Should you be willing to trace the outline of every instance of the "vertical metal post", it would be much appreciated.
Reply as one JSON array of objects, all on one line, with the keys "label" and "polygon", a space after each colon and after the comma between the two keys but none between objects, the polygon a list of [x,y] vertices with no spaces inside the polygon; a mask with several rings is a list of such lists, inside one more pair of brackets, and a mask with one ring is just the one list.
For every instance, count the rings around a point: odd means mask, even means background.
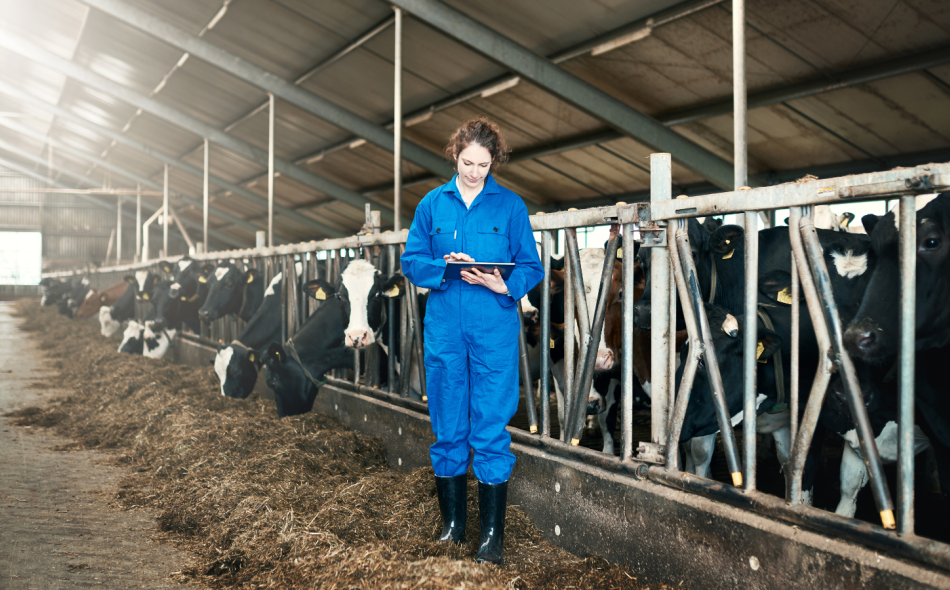
[{"label": "vertical metal post", "polygon": [[540,319],[541,325],[540,344],[541,348],[540,369],[541,373],[540,378],[541,431],[542,437],[550,437],[550,324],[551,302],[551,284],[550,280],[551,272],[550,264],[551,244],[551,231],[542,231],[542,250],[541,254],[544,277],[542,285]]},{"label": "vertical metal post", "polygon": [[141,189],[141,185],[137,183],[136,206],[136,240],[135,255],[136,261],[141,260],[142,252],[142,232]]},{"label": "vertical metal post", "polygon": [[518,309],[519,327],[519,367],[521,375],[522,386],[525,391],[525,406],[528,416],[530,433],[534,434],[538,432],[537,415],[537,410],[533,393],[533,384],[530,371],[528,359],[528,352],[524,327],[523,307],[520,299],[517,304]]},{"label": "vertical metal post", "polygon": [[169,168],[167,164],[164,165],[163,200],[162,220],[163,232],[163,242],[164,256],[169,256],[168,239],[168,229],[170,224],[169,207]]},{"label": "vertical metal post", "polygon": [[901,197],[899,238],[901,278],[900,313],[900,378],[898,464],[898,503],[897,510],[898,532],[903,535],[912,535],[914,531],[914,506],[913,502],[914,480],[914,417],[916,278],[916,209],[914,196]]},{"label": "vertical metal post", "polygon": [[734,113],[734,174],[735,190],[747,185],[747,172],[748,168],[747,157],[746,117],[747,109],[745,57],[746,59],[745,34],[745,0],[733,0],[732,5],[733,49],[733,91]]},{"label": "vertical metal post", "polygon": [[[668,435],[669,400],[672,396],[669,386],[669,343],[676,326],[670,323],[670,314],[665,312],[671,304],[671,295],[669,291],[670,273],[669,249],[653,247],[651,251],[651,307],[658,311],[651,316],[651,373],[653,380],[651,395],[651,439],[653,443],[661,445],[666,443]],[[672,191],[671,178],[671,155],[667,153],[651,154],[651,203],[670,200]],[[667,240],[673,239],[669,227],[667,233]]]},{"label": "vertical metal post", "polygon": [[564,282],[563,286],[565,306],[564,327],[564,359],[562,363],[563,371],[564,389],[562,393],[563,407],[559,407],[559,415],[561,419],[559,424],[560,432],[559,439],[567,443],[566,436],[568,410],[573,404],[574,374],[576,340],[576,323],[575,300],[572,294],[573,277],[574,271],[571,259],[565,252],[564,261]]},{"label": "vertical metal post", "polygon": [[758,280],[758,221],[756,212],[746,212],[744,216],[745,266],[745,303],[744,307],[745,327],[743,338],[743,459],[742,463],[745,468],[744,491],[752,491],[756,490],[756,400],[757,396],[756,383],[757,360],[756,355],[758,340],[757,334]]},{"label": "vertical metal post", "polygon": [[116,240],[116,263],[117,265],[121,262],[122,240],[122,208],[124,197],[120,195],[117,200],[117,217]]},{"label": "vertical metal post", "polygon": [[581,380],[584,360],[587,356],[588,347],[592,344],[590,334],[591,330],[590,321],[585,295],[585,288],[584,279],[579,259],[579,251],[575,228],[565,229],[566,243],[565,257],[570,257],[572,268],[572,275],[573,279],[571,284],[565,284],[566,296],[574,298],[580,342],[577,366],[564,368],[573,372],[574,378],[571,404],[566,407],[565,413],[566,417],[565,426],[567,430],[564,441],[577,445],[569,437],[574,433],[570,431],[577,420],[576,412],[585,410],[586,406],[581,400],[586,398],[589,392],[581,389],[582,385]]},{"label": "vertical metal post", "polygon": [[621,404],[622,461],[632,460],[633,452],[632,429],[632,419],[633,403],[632,396],[634,374],[633,369],[633,333],[634,297],[634,265],[635,261],[633,236],[635,224],[629,223],[623,226],[622,246],[624,255],[622,259],[622,358],[621,375],[622,379]]},{"label": "vertical metal post", "polygon": [[281,341],[286,342],[289,335],[288,330],[287,316],[289,296],[289,292],[291,289],[290,281],[288,279],[288,273],[286,257],[279,257],[283,281],[281,311]]},{"label": "vertical metal post", "polygon": [[394,28],[395,37],[394,58],[394,170],[394,231],[400,231],[402,174],[401,162],[402,158],[402,33],[402,12],[400,8],[394,8],[395,15]]},{"label": "vertical metal post", "polygon": [[799,373],[800,359],[800,303],[798,267],[794,250],[791,254],[791,285],[790,292],[792,301],[791,306],[791,356],[789,409],[790,407],[790,440],[793,441],[797,438],[799,419],[799,399],[800,377]]},{"label": "vertical metal post", "polygon": [[273,215],[274,193],[274,135],[275,113],[275,97],[272,93],[268,93],[269,99],[269,117],[268,140],[268,246],[273,248]]},{"label": "vertical metal post", "polygon": [[[398,348],[395,338],[395,319],[396,301],[392,298],[387,298],[387,310],[388,314],[387,323],[387,334],[389,345],[387,364],[388,392],[391,394],[397,391],[395,381],[396,377],[395,370],[395,361]],[[387,245],[388,265],[388,276],[392,278],[395,274],[396,244]],[[404,371],[409,371],[412,365],[403,364]],[[409,297],[408,293],[403,293],[403,297]],[[408,283],[408,278],[403,280]]]},{"label": "vertical metal post", "polygon": [[204,151],[203,156],[204,164],[203,187],[203,238],[204,250],[208,252],[208,221],[209,199],[209,177],[210,171],[209,164],[210,160],[209,149],[209,140],[204,137]]}]

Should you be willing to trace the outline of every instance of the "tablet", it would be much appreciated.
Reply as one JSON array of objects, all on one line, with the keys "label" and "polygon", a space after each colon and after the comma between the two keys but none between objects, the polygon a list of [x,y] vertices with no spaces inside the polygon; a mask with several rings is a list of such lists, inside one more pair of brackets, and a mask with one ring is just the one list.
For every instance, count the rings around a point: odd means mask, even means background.
[{"label": "tablet", "polygon": [[507,280],[515,267],[515,263],[468,262],[464,261],[448,261],[446,265],[446,269],[442,279],[447,280],[462,280],[461,270],[476,267],[480,271],[484,273],[492,273],[495,267],[498,269],[503,280]]}]

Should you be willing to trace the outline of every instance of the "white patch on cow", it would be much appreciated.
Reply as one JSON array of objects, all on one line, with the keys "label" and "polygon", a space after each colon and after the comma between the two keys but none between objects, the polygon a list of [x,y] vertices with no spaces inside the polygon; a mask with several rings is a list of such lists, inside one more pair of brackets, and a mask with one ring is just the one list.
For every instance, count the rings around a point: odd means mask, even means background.
[{"label": "white patch on cow", "polygon": [[99,317],[101,328],[101,334],[106,337],[111,337],[121,329],[121,323],[113,319],[111,315],[111,307],[107,306],[101,306],[99,312]]},{"label": "white patch on cow", "polygon": [[301,276],[303,268],[303,264],[301,261],[297,261],[294,263],[296,276]]},{"label": "white patch on cow", "polygon": [[425,295],[429,293],[429,289],[420,287],[417,287],[416,290],[418,295]]},{"label": "white patch on cow", "polygon": [[96,294],[96,291],[92,289],[90,289],[86,294],[84,298],[84,300],[88,299]]},{"label": "white patch on cow", "polygon": [[154,331],[154,322],[150,321],[145,324],[143,335],[144,342],[143,347],[143,356],[155,359],[160,359],[164,357],[175,338],[177,332],[173,329],[167,329],[158,331]]},{"label": "white patch on cow", "polygon": [[651,394],[651,385],[649,381],[647,381],[643,383],[642,382],[641,386],[644,392],[647,396],[648,397],[652,397]]},{"label": "white patch on cow", "polygon": [[345,341],[347,346],[351,346],[354,338],[364,347],[375,342],[375,337],[368,323],[368,306],[369,294],[375,282],[376,269],[369,262],[362,260],[355,260],[349,264],[341,276],[343,284],[347,291],[350,304],[350,315],[347,327],[345,331]]},{"label": "white patch on cow", "polygon": [[852,250],[848,250],[843,254],[836,252],[831,253],[838,274],[844,278],[851,279],[861,275],[867,270],[867,255],[863,254],[855,255]]},{"label": "white patch on cow", "polygon": [[226,396],[224,387],[227,374],[227,370],[234,352],[234,350],[230,345],[220,350],[216,355],[214,365],[214,370],[221,384],[221,394]]},{"label": "white patch on cow", "polygon": [[275,287],[282,279],[282,272],[274,276],[272,280],[265,291],[264,295],[265,297],[270,296],[275,294]]},{"label": "white patch on cow", "polygon": [[140,336],[145,327],[134,320],[130,320],[123,334],[123,337],[117,350],[117,351],[121,352],[122,347],[129,341]]},{"label": "white patch on cow", "polygon": [[134,276],[137,284],[139,293],[143,293],[145,289],[145,285],[148,275],[148,271],[137,271]]},{"label": "white patch on cow", "polygon": [[[585,295],[589,317],[593,316],[596,306],[600,279],[603,272],[604,261],[606,257],[605,251],[601,248],[586,248],[579,251],[580,264],[585,284]],[[613,363],[613,353],[605,347],[605,338],[603,326],[596,337],[596,341],[592,339],[591,346],[597,346],[597,353],[596,370],[608,370]],[[575,333],[579,335],[580,331],[576,329]]]},{"label": "white patch on cow", "polygon": [[[921,195],[916,197],[915,202],[915,211],[919,211],[932,201],[939,195],[935,194],[931,194],[929,195]],[[900,226],[900,201],[898,200],[897,204],[890,210],[894,215],[894,223],[895,227],[899,232]]]},{"label": "white patch on cow", "polygon": [[525,314],[533,313],[538,311],[530,302],[526,294],[521,300],[522,309]]},{"label": "white patch on cow", "polygon": [[85,277],[81,280],[81,285],[86,286],[90,285],[89,284],[89,279]]},{"label": "white patch on cow", "polygon": [[170,290],[177,290],[181,288],[180,284],[176,282],[170,286]]},{"label": "white patch on cow", "polygon": [[[733,427],[739,424],[742,420],[745,412],[741,411],[735,415],[731,419],[731,423]],[[762,402],[766,399],[767,395],[759,393],[757,397],[756,402],[756,410]]]},{"label": "white patch on cow", "polygon": [[737,335],[738,327],[738,322],[736,318],[728,313],[722,325],[722,331],[731,337],[735,337]]},{"label": "white patch on cow", "polygon": [[179,271],[182,272],[188,268],[192,263],[193,261],[189,259],[183,259],[178,262]]},{"label": "white patch on cow", "polygon": [[226,276],[229,271],[231,267],[227,266],[222,266],[224,267],[219,267],[215,269],[214,273],[215,277],[218,281],[222,280],[224,276]]}]

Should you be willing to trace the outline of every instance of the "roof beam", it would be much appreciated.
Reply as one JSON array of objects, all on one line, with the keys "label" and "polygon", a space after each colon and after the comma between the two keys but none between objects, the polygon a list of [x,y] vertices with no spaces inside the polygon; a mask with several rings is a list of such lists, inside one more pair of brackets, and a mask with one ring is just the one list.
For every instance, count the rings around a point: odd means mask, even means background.
[{"label": "roof beam", "polygon": [[[38,141],[47,143],[57,150],[71,154],[78,158],[92,162],[101,168],[105,169],[157,190],[164,190],[161,185],[109,162],[90,155],[80,150],[67,145],[17,123],[4,118],[0,118],[0,125],[32,138]],[[244,228],[253,233],[259,230],[258,227],[238,217],[219,209],[215,208],[215,215],[222,219]],[[190,198],[180,193],[176,193],[179,200],[195,207],[201,208],[204,204],[198,200]],[[242,246],[248,242],[241,242]]]},{"label": "roof beam", "polygon": [[391,3],[407,11],[436,29],[461,42],[549,92],[597,118],[655,150],[671,153],[678,162],[703,177],[724,188],[733,188],[733,165],[690,140],[668,129],[662,124],[558,66],[453,8],[436,0],[390,0]]},{"label": "roof beam", "polygon": [[[31,95],[23,90],[0,80],[0,91],[48,112],[62,119],[87,129],[136,150],[198,178],[203,178],[203,171],[174,157],[152,147],[145,143],[133,139],[119,132],[114,131],[91,122],[62,108]],[[330,237],[345,237],[349,235],[300,214],[291,208],[274,203],[275,212],[286,216],[292,221],[321,232]],[[210,174],[209,179],[213,183],[256,204],[267,207],[267,200],[248,189]]]},{"label": "roof beam", "polygon": [[[88,69],[63,59],[31,42],[0,30],[0,46],[89,86],[108,93],[125,102],[150,113],[181,128],[201,136],[263,167],[267,166],[268,155],[266,151],[221,131],[189,115],[130,89]],[[363,211],[366,204],[381,209],[382,218],[393,221],[392,208],[367,199],[359,193],[297,166],[282,158],[275,157],[275,167],[276,171],[309,187]],[[412,221],[407,217],[403,222],[408,226]]]},{"label": "roof beam", "polygon": [[[0,163],[25,175],[40,181],[45,184],[52,184],[59,188],[68,189],[72,188],[65,184],[55,181],[51,181],[47,178],[15,162],[0,157]],[[113,211],[117,211],[117,206],[104,199],[76,192],[74,196],[103,208]],[[246,243],[216,231],[209,231],[209,234],[214,236],[220,243],[238,247],[246,247]],[[48,163],[41,158],[32,155],[20,149],[8,150],[45,167]],[[79,176],[84,179],[80,182],[94,186],[98,185],[93,179],[77,175],[67,170],[60,165],[53,164],[52,168],[72,176]],[[133,220],[133,226],[136,222],[135,213],[130,210],[122,213],[124,217]],[[145,204],[142,209],[147,209],[152,211],[157,210]],[[4,148],[9,149],[7,143]]]},{"label": "roof beam", "polygon": [[[389,152],[394,151],[394,138],[392,133],[366,119],[296,85],[250,62],[120,0],[79,0],[82,2],[137,28],[166,43],[170,44],[276,96],[309,112],[339,128],[346,130]],[[403,140],[402,152],[404,159],[449,179],[454,173],[451,167],[442,157],[411,141]]]}]

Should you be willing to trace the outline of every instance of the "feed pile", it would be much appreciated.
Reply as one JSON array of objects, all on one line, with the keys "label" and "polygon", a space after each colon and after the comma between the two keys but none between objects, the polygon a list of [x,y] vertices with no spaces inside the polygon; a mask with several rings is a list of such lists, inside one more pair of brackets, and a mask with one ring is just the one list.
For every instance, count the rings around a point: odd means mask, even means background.
[{"label": "feed pile", "polygon": [[632,570],[610,565],[600,558],[578,558],[541,540],[540,533],[518,507],[509,507],[504,568],[473,563],[478,537],[477,482],[470,478],[467,544],[452,548],[430,541],[441,528],[432,470],[420,469],[406,475],[388,470],[383,443],[378,438],[352,432],[331,416],[315,413],[278,420],[274,403],[256,397],[238,400],[223,397],[211,368],[194,368],[116,352],[115,343],[100,336],[97,323],[69,320],[29,299],[18,304],[23,326],[48,354],[64,394],[45,407],[24,409],[13,414],[19,424],[50,427],[75,441],[63,448],[106,450],[130,472],[120,483],[114,500],[123,509],[147,508],[159,511],[158,524],[164,538],[193,553],[196,560],[176,577],[212,587],[429,588],[643,588]]}]

